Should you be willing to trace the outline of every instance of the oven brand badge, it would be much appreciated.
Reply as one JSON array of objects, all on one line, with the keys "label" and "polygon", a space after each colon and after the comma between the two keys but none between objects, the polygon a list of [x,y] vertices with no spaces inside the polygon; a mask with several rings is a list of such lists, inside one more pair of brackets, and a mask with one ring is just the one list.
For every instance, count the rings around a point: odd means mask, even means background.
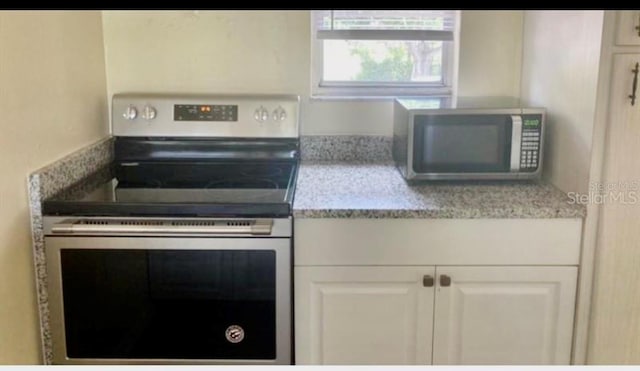
[{"label": "oven brand badge", "polygon": [[235,344],[240,342],[244,339],[245,333],[242,327],[241,327],[237,325],[231,325],[226,329],[225,334],[226,339],[230,342]]}]

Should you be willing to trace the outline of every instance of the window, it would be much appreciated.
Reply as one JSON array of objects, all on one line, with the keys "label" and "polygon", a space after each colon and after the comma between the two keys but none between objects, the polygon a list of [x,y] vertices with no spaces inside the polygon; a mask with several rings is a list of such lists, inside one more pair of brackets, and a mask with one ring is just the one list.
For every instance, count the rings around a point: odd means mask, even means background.
[{"label": "window", "polygon": [[442,95],[452,94],[454,69],[455,31],[458,12],[443,10],[434,11],[398,10],[326,10],[312,12],[312,94],[316,96],[334,95],[351,96]]}]

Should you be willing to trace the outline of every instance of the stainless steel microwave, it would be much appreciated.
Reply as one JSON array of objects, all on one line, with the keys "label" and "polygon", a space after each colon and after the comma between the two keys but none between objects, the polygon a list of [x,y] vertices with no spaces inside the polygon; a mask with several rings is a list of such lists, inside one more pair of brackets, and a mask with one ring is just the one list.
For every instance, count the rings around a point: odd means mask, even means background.
[{"label": "stainless steel microwave", "polygon": [[407,180],[464,180],[487,179],[535,179],[541,176],[543,159],[545,118],[545,110],[541,108],[527,108],[520,105],[516,98],[459,98],[455,100],[439,98],[422,98],[420,99],[396,99],[394,105],[394,124],[393,157],[401,173]]}]

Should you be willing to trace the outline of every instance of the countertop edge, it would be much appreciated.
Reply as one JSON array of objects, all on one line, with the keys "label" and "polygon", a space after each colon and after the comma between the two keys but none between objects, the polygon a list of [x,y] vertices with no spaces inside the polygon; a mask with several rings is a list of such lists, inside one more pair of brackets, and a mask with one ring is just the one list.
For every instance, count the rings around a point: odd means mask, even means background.
[{"label": "countertop edge", "polygon": [[484,211],[465,209],[445,211],[415,210],[367,210],[363,209],[355,210],[325,209],[298,209],[293,211],[293,218],[308,219],[335,218],[342,219],[354,218],[371,219],[583,219],[587,216],[580,212],[570,213],[561,213],[556,210],[536,209],[538,213],[509,213],[508,210],[497,210],[491,213]]}]

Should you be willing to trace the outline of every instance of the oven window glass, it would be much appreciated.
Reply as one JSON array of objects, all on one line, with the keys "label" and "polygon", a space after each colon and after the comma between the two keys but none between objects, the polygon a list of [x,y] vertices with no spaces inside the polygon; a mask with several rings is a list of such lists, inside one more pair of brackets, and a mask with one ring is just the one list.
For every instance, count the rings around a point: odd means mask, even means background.
[{"label": "oven window glass", "polygon": [[276,359],[275,320],[276,252],[268,250],[215,251],[193,250],[132,250],[62,249],[61,254],[62,280],[67,356],[71,358],[112,358],[135,359],[154,358],[177,359]]},{"label": "oven window glass", "polygon": [[430,173],[434,172],[445,173],[486,172],[508,172],[510,168],[511,134],[511,118],[507,115],[435,115],[431,116],[416,116],[414,128],[414,171],[418,173]]}]

